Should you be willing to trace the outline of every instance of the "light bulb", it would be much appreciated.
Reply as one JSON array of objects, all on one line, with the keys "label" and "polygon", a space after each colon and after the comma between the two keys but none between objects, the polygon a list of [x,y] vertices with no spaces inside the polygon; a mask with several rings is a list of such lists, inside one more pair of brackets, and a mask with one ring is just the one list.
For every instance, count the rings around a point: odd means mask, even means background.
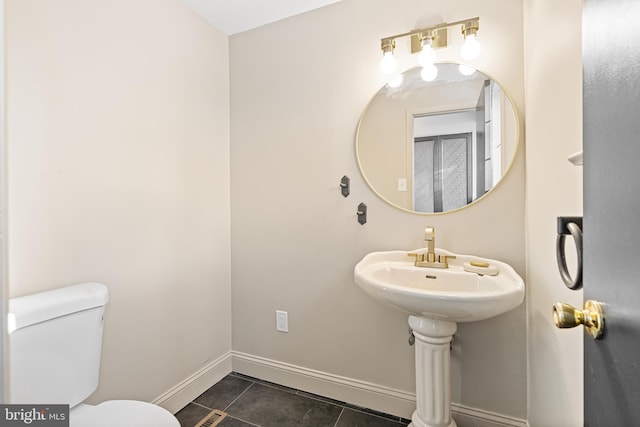
[{"label": "light bulb", "polygon": [[422,68],[421,75],[421,77],[424,81],[428,82],[432,81],[437,77],[438,71],[437,67],[433,64],[431,64]]},{"label": "light bulb", "polygon": [[476,70],[475,68],[462,64],[459,65],[459,70],[462,75],[469,76],[473,74]]},{"label": "light bulb", "polygon": [[383,57],[380,63],[380,69],[383,73],[388,74],[392,74],[395,69],[397,65],[397,61],[394,57],[392,52],[385,52]]},{"label": "light bulb", "polygon": [[465,36],[465,41],[461,49],[460,54],[463,59],[468,60],[472,60],[478,57],[480,53],[481,49],[481,45],[477,40],[475,34],[469,34]]},{"label": "light bulb", "polygon": [[403,80],[403,75],[401,74],[397,74],[399,75],[394,76],[387,84],[388,87],[392,88],[396,88],[400,86],[402,84]]},{"label": "light bulb", "polygon": [[422,49],[418,56],[418,62],[420,66],[425,67],[428,65],[434,64],[436,60],[436,52],[433,48],[430,42],[423,44]]}]

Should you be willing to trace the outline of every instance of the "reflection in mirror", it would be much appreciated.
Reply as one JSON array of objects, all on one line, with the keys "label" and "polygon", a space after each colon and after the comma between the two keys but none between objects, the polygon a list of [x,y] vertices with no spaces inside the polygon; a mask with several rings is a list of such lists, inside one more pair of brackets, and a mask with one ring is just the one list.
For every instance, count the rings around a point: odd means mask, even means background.
[{"label": "reflection in mirror", "polygon": [[518,125],[514,108],[499,84],[478,70],[470,75],[462,75],[457,64],[438,63],[438,78],[428,83],[422,80],[419,67],[403,73],[403,83],[397,87],[384,86],[373,98],[363,113],[358,126],[356,141],[356,151],[361,172],[372,189],[387,202],[404,210],[422,213],[441,213],[465,207],[494,188],[507,171],[515,155],[518,144]]}]

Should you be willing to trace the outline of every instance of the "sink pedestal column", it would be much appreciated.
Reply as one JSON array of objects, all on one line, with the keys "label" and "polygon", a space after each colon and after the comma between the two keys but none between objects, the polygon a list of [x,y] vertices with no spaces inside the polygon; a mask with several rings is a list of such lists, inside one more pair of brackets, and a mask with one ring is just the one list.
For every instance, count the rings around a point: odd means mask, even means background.
[{"label": "sink pedestal column", "polygon": [[416,391],[417,410],[412,414],[412,422],[409,427],[456,427],[456,423],[451,416],[450,363],[450,343],[457,328],[456,322],[423,318],[415,316],[409,316],[409,323],[415,337]]}]

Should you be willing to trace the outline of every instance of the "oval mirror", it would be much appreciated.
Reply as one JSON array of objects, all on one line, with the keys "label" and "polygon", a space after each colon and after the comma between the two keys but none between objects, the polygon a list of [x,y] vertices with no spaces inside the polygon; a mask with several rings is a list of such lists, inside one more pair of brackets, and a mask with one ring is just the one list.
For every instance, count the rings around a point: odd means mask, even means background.
[{"label": "oval mirror", "polygon": [[387,84],[372,99],[361,116],[356,135],[356,152],[358,164],[362,174],[373,191],[384,200],[397,208],[416,213],[442,213],[462,208],[482,197],[497,185],[507,172],[515,156],[519,143],[519,125],[515,110],[508,96],[498,83],[480,71],[462,67],[453,63],[437,63],[437,77],[429,82],[422,80],[420,67],[402,73],[402,83],[396,87]]}]

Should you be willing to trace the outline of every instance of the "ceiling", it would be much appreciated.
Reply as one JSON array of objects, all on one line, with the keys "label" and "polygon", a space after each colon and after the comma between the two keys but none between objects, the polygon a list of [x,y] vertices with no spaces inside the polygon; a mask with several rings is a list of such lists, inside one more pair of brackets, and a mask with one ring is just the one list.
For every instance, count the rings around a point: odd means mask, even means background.
[{"label": "ceiling", "polygon": [[230,35],[248,30],[333,3],[341,0],[182,0],[205,17],[214,26],[226,34]]}]

